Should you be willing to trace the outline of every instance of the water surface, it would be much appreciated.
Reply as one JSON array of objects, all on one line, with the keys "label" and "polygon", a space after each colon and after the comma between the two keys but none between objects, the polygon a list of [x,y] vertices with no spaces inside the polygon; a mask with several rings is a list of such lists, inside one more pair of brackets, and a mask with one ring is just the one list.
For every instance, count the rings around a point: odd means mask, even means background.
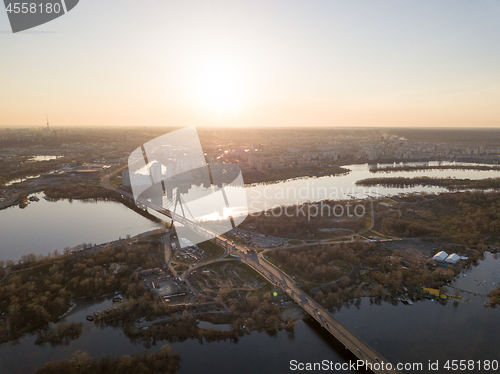
[{"label": "water surface", "polygon": [[161,225],[142,216],[120,203],[109,201],[97,201],[68,200],[48,201],[43,198],[44,193],[38,193],[39,202],[32,202],[23,210],[16,205],[0,211],[0,259],[17,261],[22,255],[31,253],[44,255],[55,250],[61,252],[67,246],[71,247],[83,243],[91,243],[98,244],[122,238],[129,234],[134,235],[160,227]]}]

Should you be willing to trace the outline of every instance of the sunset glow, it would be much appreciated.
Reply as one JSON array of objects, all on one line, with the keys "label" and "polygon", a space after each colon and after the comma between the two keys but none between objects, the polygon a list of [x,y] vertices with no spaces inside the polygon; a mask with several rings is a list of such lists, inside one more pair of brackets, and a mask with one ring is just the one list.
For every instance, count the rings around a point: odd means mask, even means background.
[{"label": "sunset glow", "polygon": [[[185,2],[153,2],[144,7],[141,2],[130,0],[104,2],[95,0],[87,0],[65,16],[16,36],[0,34],[2,83],[0,95],[0,126],[42,126],[48,112],[54,126],[164,126],[171,123],[179,125],[251,127],[285,126],[387,127],[500,127],[500,81],[498,70],[500,63],[500,4],[496,1],[471,2],[463,1],[386,1],[382,4],[362,0],[358,2],[330,1],[311,3],[302,1],[238,2],[223,1],[203,2],[196,6]],[[7,14],[0,12],[0,31],[9,29]],[[116,6],[120,6],[120,15],[110,17]]]},{"label": "sunset glow", "polygon": [[242,85],[241,78],[234,67],[222,61],[213,60],[204,63],[195,77],[194,88],[195,99],[203,110],[219,115],[236,114],[242,103]]}]

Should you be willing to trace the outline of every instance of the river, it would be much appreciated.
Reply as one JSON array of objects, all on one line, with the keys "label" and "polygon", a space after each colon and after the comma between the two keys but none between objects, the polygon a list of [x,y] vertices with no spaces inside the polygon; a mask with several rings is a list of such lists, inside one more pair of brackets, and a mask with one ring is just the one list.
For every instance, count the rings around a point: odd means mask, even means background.
[{"label": "river", "polygon": [[[369,197],[380,197],[380,195],[394,195],[420,192],[435,193],[447,191],[445,188],[429,186],[424,187],[419,186],[400,188],[392,188],[379,186],[373,187],[356,186],[357,181],[368,178],[389,176],[394,177],[416,177],[427,176],[433,178],[461,178],[474,180],[488,178],[500,177],[500,171],[486,170],[456,170],[452,169],[442,170],[432,170],[385,172],[373,173],[369,171],[371,164],[354,164],[342,166],[352,171],[344,175],[297,179],[268,184],[253,185],[247,187],[247,194],[248,204],[251,212],[257,212],[281,205],[293,205],[329,199],[334,200],[341,200],[353,198],[365,199]],[[426,163],[406,163],[403,165],[437,165],[437,162],[428,162]],[[456,163],[454,165],[476,165],[478,164]],[[446,162],[441,162],[440,165],[449,165],[454,163]],[[381,166],[393,165],[395,164],[377,164]]]},{"label": "river", "polygon": [[34,194],[41,200],[37,202],[32,202],[24,209],[14,206],[0,211],[0,259],[17,261],[22,255],[31,253],[44,255],[57,249],[61,253],[66,246],[70,247],[84,243],[91,243],[98,244],[118,239],[129,234],[133,236],[143,232],[155,229],[162,225],[148,219],[119,203],[111,201],[94,201],[68,200],[48,201],[43,198],[43,193]]}]

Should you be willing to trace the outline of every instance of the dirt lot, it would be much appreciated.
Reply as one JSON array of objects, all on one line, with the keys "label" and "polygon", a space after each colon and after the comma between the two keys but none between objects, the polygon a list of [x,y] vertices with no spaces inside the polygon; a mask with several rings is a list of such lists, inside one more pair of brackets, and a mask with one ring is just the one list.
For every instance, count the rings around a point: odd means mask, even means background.
[{"label": "dirt lot", "polygon": [[240,263],[233,261],[224,261],[199,268],[189,276],[192,285],[202,292],[210,291],[226,293],[236,289],[246,290],[250,291],[259,289],[267,284],[260,279],[256,279],[253,275],[246,271]]}]

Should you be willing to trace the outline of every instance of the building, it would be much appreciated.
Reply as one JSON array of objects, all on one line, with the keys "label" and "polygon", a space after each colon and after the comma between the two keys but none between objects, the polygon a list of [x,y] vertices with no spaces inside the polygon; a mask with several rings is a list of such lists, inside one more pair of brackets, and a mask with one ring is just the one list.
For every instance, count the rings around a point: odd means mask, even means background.
[{"label": "building", "polygon": [[454,254],[449,255],[445,260],[446,263],[450,263],[453,264],[457,262],[460,258],[457,254],[453,253]]},{"label": "building", "polygon": [[158,275],[163,273],[162,269],[158,268],[154,268],[150,269],[142,270],[139,274],[142,276],[147,276],[155,274]]},{"label": "building", "polygon": [[180,237],[179,240],[180,243],[182,248],[189,247],[197,247],[188,239]]},{"label": "building", "polygon": [[123,187],[131,187],[131,184],[129,171],[128,169],[124,171],[122,175],[122,181]]},{"label": "building", "polygon": [[154,183],[157,183],[161,182],[162,178],[161,163],[160,163],[156,161],[152,163],[150,167],[150,172]]},{"label": "building", "polygon": [[448,258],[448,254],[446,252],[442,251],[440,251],[434,256],[433,256],[431,260],[434,261],[438,261],[442,262],[444,261]]},{"label": "building", "polygon": [[423,291],[429,293],[430,295],[439,296],[440,294],[439,290],[431,288],[423,288]]}]

